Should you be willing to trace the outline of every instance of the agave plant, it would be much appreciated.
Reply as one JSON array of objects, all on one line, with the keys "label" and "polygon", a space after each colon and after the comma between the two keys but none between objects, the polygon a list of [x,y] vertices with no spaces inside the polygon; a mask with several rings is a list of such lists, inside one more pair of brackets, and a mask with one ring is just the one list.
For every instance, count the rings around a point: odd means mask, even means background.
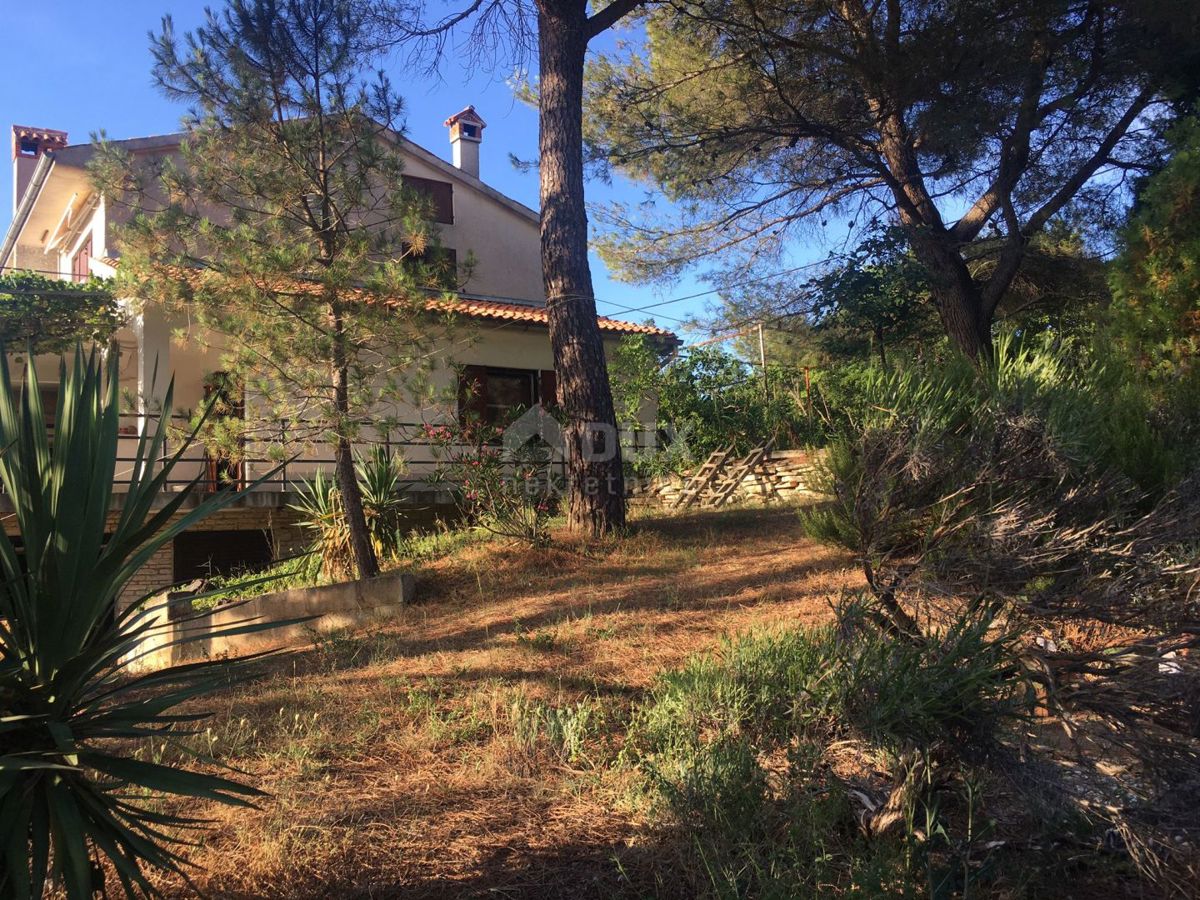
[{"label": "agave plant", "polygon": [[[203,715],[176,711],[179,704],[229,683],[244,660],[213,660],[139,673],[135,666],[142,642],[165,617],[165,604],[147,596],[122,609],[118,601],[134,573],[180,532],[238,497],[229,491],[187,510],[189,491],[163,492],[173,468],[187,448],[187,441],[162,464],[167,417],[139,439],[128,491],[114,510],[113,476],[118,452],[119,417],[117,360],[76,351],[72,366],[63,361],[52,435],[48,431],[32,359],[27,365],[24,388],[15,390],[0,346],[0,480],[21,539],[0,538],[0,898],[38,898],[52,881],[73,898],[87,898],[104,888],[104,858],[128,897],[154,893],[147,874],[152,867],[184,874],[181,836],[204,825],[203,819],[163,809],[163,794],[247,806],[260,791],[206,771],[136,758],[138,744],[179,741]],[[274,626],[245,620],[219,632],[228,636]]]},{"label": "agave plant", "polygon": [[[406,470],[403,458],[383,447],[375,446],[363,455],[356,455],[355,470],[362,495],[365,516],[376,553],[381,559],[396,555],[401,537],[402,476]],[[341,504],[341,496],[334,481],[318,469],[312,479],[299,485],[297,502],[291,507],[302,515],[304,526],[314,534],[313,551],[320,560],[322,575],[329,580],[353,577],[354,565],[349,528]]]}]

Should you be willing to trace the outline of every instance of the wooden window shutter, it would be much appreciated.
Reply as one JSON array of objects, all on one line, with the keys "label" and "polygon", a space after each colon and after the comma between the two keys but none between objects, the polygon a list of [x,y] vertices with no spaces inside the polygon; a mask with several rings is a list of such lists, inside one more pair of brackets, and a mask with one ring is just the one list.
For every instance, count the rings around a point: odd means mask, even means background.
[{"label": "wooden window shutter", "polygon": [[474,419],[486,422],[488,409],[487,384],[487,370],[484,366],[468,365],[463,367],[459,385],[459,424],[466,424],[468,419]]},{"label": "wooden window shutter", "polygon": [[435,222],[443,224],[453,224],[454,220],[453,211],[453,185],[447,182],[407,175],[402,175],[403,185],[430,202]]},{"label": "wooden window shutter", "polygon": [[557,382],[555,370],[541,370],[539,382],[539,402],[545,407],[557,407],[559,404],[557,392]]},{"label": "wooden window shutter", "polygon": [[92,250],[92,238],[88,237],[72,260],[72,277],[75,282],[86,282],[90,276],[90,268],[89,264]]}]

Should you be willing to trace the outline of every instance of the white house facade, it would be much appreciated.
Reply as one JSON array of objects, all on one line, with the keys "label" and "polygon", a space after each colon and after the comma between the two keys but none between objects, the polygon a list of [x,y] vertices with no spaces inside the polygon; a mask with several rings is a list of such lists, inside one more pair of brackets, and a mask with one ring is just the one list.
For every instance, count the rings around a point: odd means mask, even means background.
[{"label": "white house facade", "polygon": [[[478,177],[484,122],[470,106],[447,120],[453,163],[401,137],[405,182],[431,199],[442,243],[460,261],[469,254],[475,259],[469,280],[456,294],[451,309],[469,337],[461,340],[458,325],[440,352],[445,361],[431,376],[444,382],[442,396],[455,395],[453,380],[467,372],[479,395],[472,401],[486,415],[501,416],[507,408],[553,402],[555,386],[540,265],[538,213],[489,187]],[[69,280],[114,276],[121,262],[114,227],[122,215],[93,186],[86,167],[95,150],[90,143],[72,145],[63,131],[14,125],[12,135],[14,187],[13,220],[0,248],[2,271],[29,270]],[[108,352],[119,354],[121,388],[130,400],[122,456],[131,458],[139,430],[155,425],[159,415],[187,416],[205,403],[221,365],[218,336],[194,333],[182,312],[149,301],[128,305],[129,320],[114,337]],[[297,481],[330,462],[327,447],[308,445],[298,451],[290,445],[285,426],[276,423],[291,462],[233,508],[179,539],[148,566],[135,589],[161,586],[209,572],[261,565],[280,553],[292,552],[300,538],[288,505]],[[383,443],[405,454],[414,483],[434,464],[421,426],[461,414],[454,403],[443,403],[388,411],[388,428],[364,427],[363,444]],[[210,458],[203,447],[196,447],[177,469],[174,488],[198,478],[202,490],[215,490],[231,477],[246,485],[278,465],[274,435],[263,434],[247,447],[231,473],[229,463]],[[607,349],[628,333],[674,343],[673,334],[653,326],[602,318],[598,320]],[[171,134],[116,142],[133,156],[177,153],[183,135]],[[45,393],[53,396],[58,376],[56,357],[36,360]],[[163,409],[166,381],[163,372],[174,376],[172,409]],[[254,397],[240,399],[238,415],[254,418]],[[114,479],[119,494],[124,464],[120,462]]]}]

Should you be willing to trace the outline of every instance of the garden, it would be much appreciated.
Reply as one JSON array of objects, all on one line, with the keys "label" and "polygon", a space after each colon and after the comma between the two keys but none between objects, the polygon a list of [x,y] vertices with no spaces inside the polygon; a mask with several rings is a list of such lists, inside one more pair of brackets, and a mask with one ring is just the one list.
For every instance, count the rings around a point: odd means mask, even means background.
[{"label": "garden", "polygon": [[[267,897],[1164,898],[1197,896],[1200,869],[1200,22],[1190,4],[943,2],[538,4],[537,33],[503,1],[418,27],[421,10],[339,3],[235,3],[179,45],[169,18],[152,45],[160,88],[200,105],[179,163],[152,172],[167,206],[129,219],[119,280],[64,285],[28,272],[0,277],[0,476],[7,527],[0,537],[0,900],[64,896]],[[540,80],[515,92],[540,108],[545,327],[556,370],[521,370],[527,403],[475,403],[465,368],[456,399],[422,393],[422,439],[434,462],[415,479],[404,454],[359,440],[375,408],[428,387],[431,334],[457,322],[429,295],[446,291],[438,236],[370,116],[396,113],[388,81],[362,82],[382,46],[440,55],[451,27],[475,20],[475,49],[537,45]],[[125,596],[137,573],[187,529],[252,497],[257,483],[173,489],[172,471],[205,440],[229,464],[244,435],[216,434],[212,402],[178,425],[165,414],[124,435],[118,292],[158,293],[237,345],[226,360],[284,421],[301,409],[335,460],[287,497],[306,546],[269,566]],[[654,199],[604,207],[593,246],[617,278],[667,283],[704,264],[714,304],[676,340],[654,328],[603,343],[589,267],[583,168],[635,177]],[[244,601],[285,588],[372,583],[382,572],[414,577],[415,597],[368,627],[317,628],[308,608],[278,622],[236,616]],[[685,505],[680,487],[720,456],[760,463],[779,450],[805,454],[804,491],[788,498],[739,488]],[[252,635],[270,649],[139,666],[165,617],[181,644]],[[95,186],[127,199],[141,170],[98,140]],[[413,528],[409,494],[417,483],[450,499],[451,512],[434,528]],[[235,210],[231,225],[173,201],[207,191]],[[791,265],[797,230],[818,231],[829,255]],[[533,409],[550,428],[515,444],[504,427]],[[61,359],[54,393],[43,392],[34,347]],[[587,45],[626,16],[642,41]],[[328,165],[326,113],[343,161],[299,189],[292,181]],[[127,481],[113,488],[120,441],[135,447]],[[196,267],[189,241],[220,250]],[[336,228],[326,221],[341,201],[354,209]],[[273,629],[304,637],[269,648]]]}]

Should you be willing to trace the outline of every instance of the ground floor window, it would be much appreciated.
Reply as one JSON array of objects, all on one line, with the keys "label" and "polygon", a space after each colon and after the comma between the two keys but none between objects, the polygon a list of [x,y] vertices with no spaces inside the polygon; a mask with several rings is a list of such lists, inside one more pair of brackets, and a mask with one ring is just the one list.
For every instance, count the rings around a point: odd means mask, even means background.
[{"label": "ground floor window", "polygon": [[537,370],[497,367],[467,366],[463,369],[459,394],[459,419],[464,422],[473,418],[491,425],[503,425],[509,423],[524,411],[538,404],[545,406],[555,406],[557,395],[555,373],[550,370]]}]

